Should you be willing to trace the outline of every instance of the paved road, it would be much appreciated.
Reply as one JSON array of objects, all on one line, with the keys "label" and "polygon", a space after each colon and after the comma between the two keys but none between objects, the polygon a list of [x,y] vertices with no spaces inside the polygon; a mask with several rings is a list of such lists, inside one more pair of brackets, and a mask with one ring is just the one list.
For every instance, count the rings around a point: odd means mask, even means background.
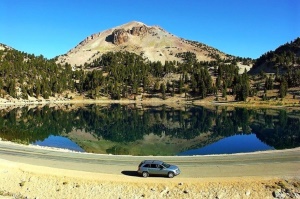
[{"label": "paved road", "polygon": [[258,176],[296,176],[300,177],[300,148],[295,149],[270,152],[230,155],[204,156],[196,156],[154,157],[123,156],[105,155],[81,153],[68,152],[57,150],[50,150],[37,147],[26,146],[4,142],[0,142],[0,161],[3,159],[15,162],[57,168],[91,172],[111,174],[133,174],[137,169],[138,163],[145,159],[159,159],[179,166],[183,174],[177,177],[184,178],[223,177]]}]

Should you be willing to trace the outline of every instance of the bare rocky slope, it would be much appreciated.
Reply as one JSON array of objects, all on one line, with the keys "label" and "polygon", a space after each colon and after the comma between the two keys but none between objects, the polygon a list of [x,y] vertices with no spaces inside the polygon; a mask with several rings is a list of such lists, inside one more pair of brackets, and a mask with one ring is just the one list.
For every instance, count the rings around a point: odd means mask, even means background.
[{"label": "bare rocky slope", "polygon": [[0,43],[0,50],[4,50],[9,49],[10,50],[14,48],[11,48],[11,47],[4,44]]},{"label": "bare rocky slope", "polygon": [[163,63],[166,61],[181,61],[180,53],[185,52],[190,52],[195,53],[198,60],[201,61],[207,61],[214,60],[217,58],[228,58],[232,57],[218,50],[201,43],[187,40],[177,37],[158,26],[149,26],[142,23],[133,21],[129,23],[94,34],[86,38],[75,47],[65,54],[57,57],[57,63],[68,63],[74,66],[84,65],[84,63],[88,63],[99,57],[106,52],[113,52],[124,51],[136,53],[151,61],[160,61]]}]

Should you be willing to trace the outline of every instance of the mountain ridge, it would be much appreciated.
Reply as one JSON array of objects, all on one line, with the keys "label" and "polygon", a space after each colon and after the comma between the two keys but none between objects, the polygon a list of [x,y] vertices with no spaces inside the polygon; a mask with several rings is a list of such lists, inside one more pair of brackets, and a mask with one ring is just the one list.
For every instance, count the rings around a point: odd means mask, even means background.
[{"label": "mountain ridge", "polygon": [[61,63],[63,64],[67,62],[73,66],[84,65],[85,63],[89,63],[98,58],[104,53],[109,52],[127,51],[143,56],[146,60],[153,61],[160,61],[163,63],[166,61],[177,61],[181,62],[183,60],[177,56],[179,53],[186,52],[190,52],[194,53],[199,61],[212,61],[218,59],[230,58],[233,57],[214,48],[202,43],[181,38],[174,35],[168,32],[159,26],[149,26],[141,22],[133,21],[128,23],[93,34],[87,37],[65,54],[57,57],[57,63]]},{"label": "mountain ridge", "polygon": [[268,73],[278,73],[276,72],[284,73],[288,70],[294,69],[300,67],[300,37],[299,37],[294,40],[285,44],[281,45],[274,50],[269,51],[260,56],[256,61],[256,62],[249,72],[251,74],[257,74],[261,72],[262,71]]},{"label": "mountain ridge", "polygon": [[1,43],[0,44],[0,50],[4,50],[7,49],[12,50],[13,48],[5,44]]}]

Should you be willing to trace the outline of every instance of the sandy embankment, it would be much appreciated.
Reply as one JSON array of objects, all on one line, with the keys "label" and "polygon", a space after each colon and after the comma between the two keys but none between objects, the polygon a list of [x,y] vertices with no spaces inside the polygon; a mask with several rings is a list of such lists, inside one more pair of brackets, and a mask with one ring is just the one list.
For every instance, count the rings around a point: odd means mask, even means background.
[{"label": "sandy embankment", "polygon": [[[9,157],[13,155],[12,160],[16,158],[12,153],[18,149],[12,148],[13,150],[3,149],[3,154],[0,154],[0,198],[72,198],[180,198],[260,198],[300,198],[300,180],[299,165],[297,161],[282,163],[277,162],[269,164],[263,163],[253,163],[249,166],[240,164],[236,164],[224,167],[226,173],[230,172],[235,174],[235,170],[246,168],[243,177],[238,177],[238,175],[229,175],[237,177],[218,177],[219,174],[211,174],[216,177],[202,177],[198,174],[193,177],[186,177],[185,173],[189,172],[188,170],[198,171],[205,167],[198,167],[194,169],[189,167],[182,168],[183,174],[172,179],[161,177],[155,177],[143,178],[135,175],[134,171],[114,172],[110,173],[100,172],[88,172],[81,170],[62,169],[54,164],[62,164],[57,160],[51,160],[52,166],[37,166],[36,162],[40,161],[36,155],[28,157],[23,160],[8,161]],[[284,171],[276,170],[275,175],[261,174],[251,177],[252,169],[261,170],[264,165],[271,167],[272,164],[277,164]],[[261,162],[267,157],[277,156],[281,158],[281,152],[263,152],[250,155],[254,156],[258,155]],[[104,156],[112,159],[114,158],[121,162],[124,161],[126,157],[116,156]],[[299,149],[287,150],[292,153],[292,158],[299,153]],[[56,156],[48,154],[46,150],[42,153],[50,158]],[[237,155],[238,159],[245,157],[251,157],[246,155]],[[200,157],[208,161],[212,157]],[[40,152],[36,149],[31,152],[38,154]],[[27,158],[32,162],[23,163]],[[75,162],[71,164],[86,165],[84,164]],[[87,156],[86,160],[91,159],[93,156]],[[234,157],[224,156],[229,159]],[[215,165],[221,168],[223,165]],[[30,151],[25,153],[31,155]],[[83,153],[79,155],[86,157]],[[64,152],[67,156],[70,153]],[[121,168],[124,168],[121,163]]]},{"label": "sandy embankment", "polygon": [[95,173],[57,169],[23,164],[6,161],[1,158],[0,169],[0,194],[4,198],[95,198],[274,198],[275,195],[293,196],[293,198],[300,198],[300,184],[299,180],[293,179],[285,179],[261,177],[254,177],[218,178],[190,179],[176,178],[172,179],[162,178],[148,178],[146,179],[137,177]]}]

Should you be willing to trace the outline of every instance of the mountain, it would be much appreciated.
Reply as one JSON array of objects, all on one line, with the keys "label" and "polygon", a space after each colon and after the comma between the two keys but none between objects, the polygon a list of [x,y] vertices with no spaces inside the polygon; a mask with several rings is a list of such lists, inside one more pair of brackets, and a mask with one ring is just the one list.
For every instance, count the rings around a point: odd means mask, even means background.
[{"label": "mountain", "polygon": [[251,74],[256,74],[261,72],[262,71],[268,73],[276,73],[278,69],[279,74],[280,73],[284,73],[288,70],[299,69],[300,67],[300,36],[293,41],[289,43],[279,46],[276,50],[267,52],[257,59],[254,65],[249,72]]},{"label": "mountain", "polygon": [[89,63],[98,58],[103,54],[109,52],[114,52],[125,51],[134,53],[143,56],[143,58],[153,61],[160,61],[163,63],[166,61],[182,61],[181,53],[186,52],[191,52],[195,54],[198,61],[208,61],[215,60],[219,58],[229,58],[230,56],[223,53],[216,49],[199,42],[191,41],[177,37],[158,26],[149,26],[140,22],[133,21],[129,23],[94,34],[86,38],[75,47],[65,54],[58,57],[57,59],[57,63],[68,63],[74,66],[84,65],[84,63]]}]

